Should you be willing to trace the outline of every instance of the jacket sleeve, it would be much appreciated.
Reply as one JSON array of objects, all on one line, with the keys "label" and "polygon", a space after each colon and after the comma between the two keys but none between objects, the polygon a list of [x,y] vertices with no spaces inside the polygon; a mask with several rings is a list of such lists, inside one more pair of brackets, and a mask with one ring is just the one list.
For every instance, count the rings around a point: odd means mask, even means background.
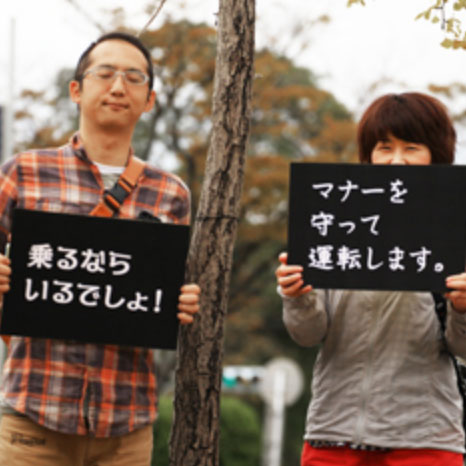
[{"label": "jacket sleeve", "polygon": [[321,343],[326,336],[328,324],[328,316],[326,308],[325,290],[314,290],[302,296],[296,298],[292,298],[285,296],[279,292],[282,297],[283,303],[283,321],[288,332],[294,341],[303,346],[310,347]]},{"label": "jacket sleeve", "polygon": [[453,309],[450,302],[448,302],[448,309],[446,331],[445,335],[449,350],[456,356],[458,356],[463,359],[466,359],[466,313],[459,313]]}]

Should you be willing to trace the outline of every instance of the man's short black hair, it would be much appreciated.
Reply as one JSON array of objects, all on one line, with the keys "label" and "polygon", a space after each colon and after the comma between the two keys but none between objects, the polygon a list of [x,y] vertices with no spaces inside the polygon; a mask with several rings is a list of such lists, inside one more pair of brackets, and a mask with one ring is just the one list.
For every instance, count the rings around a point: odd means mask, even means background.
[{"label": "man's short black hair", "polygon": [[111,40],[119,40],[127,42],[133,45],[141,51],[146,59],[147,63],[147,71],[149,78],[149,91],[152,89],[153,85],[154,76],[151,56],[149,51],[138,38],[130,34],[123,32],[110,32],[99,37],[96,41],[92,42],[82,54],[79,59],[75,71],[74,80],[79,82],[81,86],[84,73],[90,65],[90,54],[97,45],[103,42]]}]

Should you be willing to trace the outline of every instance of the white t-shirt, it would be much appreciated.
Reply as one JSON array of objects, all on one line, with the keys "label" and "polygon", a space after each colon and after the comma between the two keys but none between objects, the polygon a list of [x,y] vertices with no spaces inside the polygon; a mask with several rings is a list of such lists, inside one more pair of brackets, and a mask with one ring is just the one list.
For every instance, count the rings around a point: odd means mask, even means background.
[{"label": "white t-shirt", "polygon": [[101,174],[103,183],[106,189],[111,189],[125,169],[125,166],[117,166],[107,165],[95,162],[94,163],[98,168]]}]

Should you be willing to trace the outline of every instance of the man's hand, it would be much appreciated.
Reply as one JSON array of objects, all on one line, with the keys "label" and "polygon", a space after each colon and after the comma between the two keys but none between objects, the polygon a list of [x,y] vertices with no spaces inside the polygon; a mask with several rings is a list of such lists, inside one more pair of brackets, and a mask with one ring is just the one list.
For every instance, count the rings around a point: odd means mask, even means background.
[{"label": "man's hand", "polygon": [[177,316],[181,324],[188,324],[192,323],[194,319],[194,315],[199,311],[200,287],[196,284],[186,284],[181,287],[181,292],[179,296],[178,309],[180,311]]},{"label": "man's hand", "polygon": [[3,294],[9,291],[10,287],[10,276],[11,274],[10,259],[4,255],[0,253],[0,300],[3,301]]},{"label": "man's hand", "polygon": [[447,277],[446,282],[446,286],[453,290],[445,294],[445,297],[450,300],[455,310],[460,313],[466,313],[466,272],[460,274],[454,275]]},{"label": "man's hand", "polygon": [[283,294],[289,297],[299,297],[311,291],[312,287],[309,285],[303,286],[304,282],[302,276],[303,267],[299,265],[287,265],[288,254],[284,252],[279,255],[280,266],[276,270],[277,283],[280,287]]}]

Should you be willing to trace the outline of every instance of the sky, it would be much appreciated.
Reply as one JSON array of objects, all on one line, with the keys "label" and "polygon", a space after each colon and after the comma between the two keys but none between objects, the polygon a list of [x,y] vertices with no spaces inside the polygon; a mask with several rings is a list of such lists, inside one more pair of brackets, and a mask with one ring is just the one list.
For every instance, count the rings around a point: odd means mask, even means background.
[{"label": "sky", "polygon": [[[348,8],[345,0],[257,0],[256,47],[272,46],[294,59],[297,64],[309,68],[318,76],[320,86],[331,92],[358,117],[369,103],[377,96],[387,92],[412,91],[427,91],[428,84],[445,85],[462,81],[466,68],[466,51],[452,51],[439,46],[445,35],[439,25],[423,20],[415,20],[416,15],[432,4],[435,0],[366,0],[366,6],[355,5]],[[45,89],[60,68],[74,66],[80,54],[99,33],[93,22],[98,22],[110,30],[108,9],[122,7],[129,18],[132,26],[142,28],[150,16],[144,9],[148,4],[155,8],[161,0],[75,0],[80,6],[80,11],[67,0],[17,0],[1,4],[0,26],[0,103],[7,101],[9,92],[8,79],[10,67],[12,17],[15,25],[15,49],[13,96],[17,96],[23,88]],[[218,0],[167,0],[161,12],[151,27],[159,27],[168,16],[177,19],[182,17],[215,25]],[[466,163],[466,129],[457,126],[459,137],[457,161]],[[466,98],[450,100],[441,98],[453,112],[459,112],[466,108]],[[329,15],[330,21],[324,23],[316,20],[323,15]]]}]

